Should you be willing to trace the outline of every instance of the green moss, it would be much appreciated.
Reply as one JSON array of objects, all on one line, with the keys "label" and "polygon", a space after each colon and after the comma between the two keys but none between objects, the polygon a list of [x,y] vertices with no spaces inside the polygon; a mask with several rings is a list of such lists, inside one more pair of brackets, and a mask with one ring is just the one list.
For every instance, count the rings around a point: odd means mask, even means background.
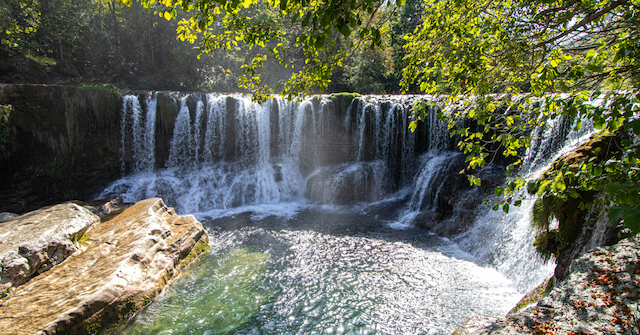
[{"label": "green moss", "polygon": [[0,293],[0,299],[2,299],[8,296],[12,291],[12,287],[8,287],[8,288],[4,290],[1,292]]},{"label": "green moss", "polygon": [[[562,251],[571,246],[585,222],[588,209],[580,210],[580,202],[585,201],[593,201],[594,192],[580,192],[579,198],[571,198],[563,199],[558,196],[544,196],[537,199],[532,211],[532,226],[540,232],[536,236],[534,244],[537,252],[546,262],[553,256],[557,259]],[[558,229],[550,229],[550,225],[554,217],[558,222]]]},{"label": "green moss", "polygon": [[555,285],[554,286],[555,281],[554,277],[552,277],[534,289],[522,298],[518,303],[508,314],[512,314],[521,310],[532,304],[536,303],[543,298],[549,295]]},{"label": "green moss", "polygon": [[11,128],[9,121],[9,118],[13,109],[12,105],[8,104],[6,105],[0,105],[0,154],[3,154],[6,150],[6,145],[10,142]]},{"label": "green moss", "polygon": [[[581,187],[580,179],[574,177],[579,174],[584,163],[589,162],[595,165],[601,165],[607,160],[613,157],[619,157],[621,153],[611,149],[620,147],[619,142],[621,138],[619,133],[603,133],[595,136],[588,142],[582,145],[573,153],[554,162],[551,168],[547,171],[537,180],[528,184],[527,187],[530,194],[535,194],[539,196],[532,209],[532,226],[538,230],[534,245],[538,254],[546,261],[550,260],[553,255],[557,260],[560,254],[572,246],[584,224],[588,213],[599,189],[585,189]],[[553,184],[561,180],[563,184],[563,189],[555,189]],[[555,219],[558,223],[558,229],[550,229],[550,224]]]},{"label": "green moss", "polygon": [[181,268],[189,264],[199,256],[210,248],[208,235],[205,233],[193,247],[189,254],[185,258],[180,261],[179,267]]},{"label": "green moss", "polygon": [[330,96],[331,100],[334,101],[341,99],[343,100],[348,99],[349,102],[355,98],[360,96],[362,95],[358,93],[342,92],[340,93],[332,93]]},{"label": "green moss", "polygon": [[44,56],[36,56],[28,54],[27,53],[26,57],[44,66],[53,66],[57,65],[57,61],[54,59]]},{"label": "green moss", "polygon": [[91,334],[97,333],[101,328],[102,330],[102,324],[98,321],[93,321],[85,320],[83,323],[83,328],[86,329],[86,333]]},{"label": "green moss", "polygon": [[352,100],[356,98],[362,96],[358,93],[352,93],[344,92],[342,93],[334,93],[330,95],[330,99],[334,104],[338,105],[340,112],[341,117],[344,117],[346,113],[347,107],[351,104]]}]

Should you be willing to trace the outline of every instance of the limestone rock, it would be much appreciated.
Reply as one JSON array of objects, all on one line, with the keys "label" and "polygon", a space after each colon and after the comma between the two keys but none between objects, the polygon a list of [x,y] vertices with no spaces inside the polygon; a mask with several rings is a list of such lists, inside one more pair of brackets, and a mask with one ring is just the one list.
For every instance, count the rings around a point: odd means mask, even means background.
[{"label": "limestone rock", "polygon": [[128,208],[114,218],[97,225],[87,233],[86,250],[15,290],[11,295],[0,302],[0,328],[4,333],[17,334],[88,334],[93,333],[131,314],[149,303],[179,271],[181,267],[208,248],[208,236],[200,223],[192,216],[179,216],[158,197],[142,201]]},{"label": "limestone rock", "polygon": [[0,284],[3,290],[21,285],[34,276],[52,268],[80,249],[77,240],[89,229],[95,224],[100,222],[100,218],[81,206],[71,203],[65,203],[27,213],[7,222],[0,223]]},{"label": "limestone rock", "polygon": [[623,240],[614,246],[599,248],[580,257],[571,264],[567,278],[546,297],[538,302],[537,306],[509,315],[490,326],[476,332],[474,334],[617,334],[637,334],[640,327],[640,307],[639,303],[640,291],[640,235]]}]

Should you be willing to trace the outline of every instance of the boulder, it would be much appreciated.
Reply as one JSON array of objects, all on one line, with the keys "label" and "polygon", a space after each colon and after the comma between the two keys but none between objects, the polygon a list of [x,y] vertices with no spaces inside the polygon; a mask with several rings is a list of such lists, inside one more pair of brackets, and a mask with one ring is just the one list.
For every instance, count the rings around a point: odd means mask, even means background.
[{"label": "boulder", "polygon": [[0,288],[4,291],[23,284],[33,277],[55,266],[80,249],[78,242],[85,232],[95,224],[100,222],[100,218],[81,206],[71,203],[66,203],[30,212],[6,222],[0,223]]},{"label": "boulder", "polygon": [[623,334],[636,334],[640,326],[640,236],[635,236],[621,241],[614,246],[598,248],[573,261],[569,270],[569,274],[563,282],[551,291],[548,296],[540,300],[536,306],[508,315],[489,326],[477,331],[473,334]]},{"label": "boulder", "polygon": [[208,248],[208,235],[200,223],[191,215],[179,216],[158,197],[142,201],[128,208],[112,219],[97,225],[87,233],[85,250],[49,271],[44,273],[18,288],[8,297],[0,301],[0,328],[4,333],[17,334],[89,334],[94,333],[132,314],[147,304],[162,291],[167,282],[175,276],[182,267]]}]

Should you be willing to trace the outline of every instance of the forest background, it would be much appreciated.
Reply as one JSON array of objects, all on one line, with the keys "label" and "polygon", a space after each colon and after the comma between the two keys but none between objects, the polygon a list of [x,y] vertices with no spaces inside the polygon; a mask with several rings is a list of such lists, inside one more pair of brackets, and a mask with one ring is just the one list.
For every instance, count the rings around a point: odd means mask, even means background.
[{"label": "forest background", "polygon": [[[241,92],[248,92],[238,85],[238,77],[242,75],[242,65],[249,63],[260,52],[259,48],[240,46],[231,50],[217,50],[202,54],[194,44],[177,39],[178,20],[192,16],[178,9],[175,19],[169,20],[146,9],[137,1],[128,6],[117,0],[0,0],[0,81],[4,83],[83,84],[111,84],[120,88],[136,90],[163,90]],[[417,26],[421,11],[420,1],[411,0],[402,9],[388,13],[382,29],[384,48],[370,48],[368,44],[361,43],[334,73],[325,92],[358,92],[364,94],[399,93],[404,41],[402,37]],[[272,84],[288,78],[292,72],[283,68],[268,74],[264,81]],[[278,13],[270,7],[257,7],[251,15],[276,18]],[[304,64],[305,56],[300,52],[290,54],[290,60],[299,65]],[[290,25],[288,33],[292,41],[302,34],[294,25]]]}]

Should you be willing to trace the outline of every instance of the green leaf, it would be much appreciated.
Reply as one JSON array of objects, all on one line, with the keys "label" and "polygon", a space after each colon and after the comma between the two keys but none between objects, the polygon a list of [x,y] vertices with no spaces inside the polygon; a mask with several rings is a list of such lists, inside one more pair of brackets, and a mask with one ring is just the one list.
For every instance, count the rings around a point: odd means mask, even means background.
[{"label": "green leaf", "polygon": [[628,199],[629,204],[633,205],[637,205],[640,201],[640,193],[638,189],[636,188],[629,191],[628,192],[628,196],[627,201]]},{"label": "green leaf", "polygon": [[497,187],[494,189],[494,193],[495,197],[500,197],[503,193],[504,189],[501,187]]},{"label": "green leaf", "polygon": [[597,165],[593,167],[593,172],[594,176],[598,177],[599,176],[602,174],[603,168],[600,166]]},{"label": "green leaf", "polygon": [[602,67],[594,64],[587,64],[586,66],[587,70],[591,71],[592,72],[602,72]]},{"label": "green leaf", "polygon": [[505,203],[503,206],[503,212],[506,213],[504,214],[509,213],[509,204]]},{"label": "green leaf", "polygon": [[634,209],[630,208],[624,212],[623,215],[624,225],[630,229],[635,233],[639,233],[640,231],[640,209],[636,208]]},{"label": "green leaf", "polygon": [[622,186],[621,183],[617,182],[613,182],[605,184],[604,188],[607,193],[612,196],[618,193],[620,190]]},{"label": "green leaf", "polygon": [[633,129],[633,131],[636,135],[640,135],[640,119],[636,119],[636,120],[630,122],[625,125],[625,128],[626,130]]},{"label": "green leaf", "polygon": [[305,27],[309,25],[310,15],[311,17],[311,12],[307,12],[303,18],[301,23],[302,27]]},{"label": "green leaf", "polygon": [[343,36],[348,37],[350,36],[351,32],[350,26],[345,24],[341,27],[340,28],[340,32]]}]

